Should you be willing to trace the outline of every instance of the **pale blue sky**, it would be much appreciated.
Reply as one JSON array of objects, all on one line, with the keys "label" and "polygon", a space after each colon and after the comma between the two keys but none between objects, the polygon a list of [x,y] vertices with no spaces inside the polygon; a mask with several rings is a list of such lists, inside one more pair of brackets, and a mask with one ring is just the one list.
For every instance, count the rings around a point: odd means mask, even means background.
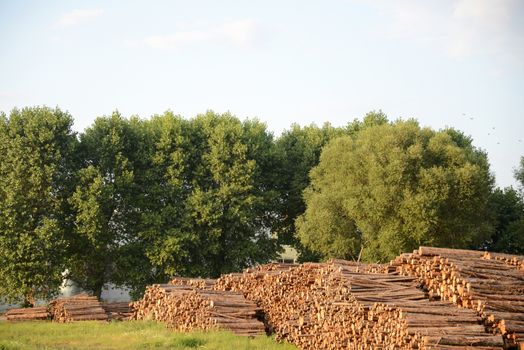
[{"label": "pale blue sky", "polygon": [[145,118],[168,109],[189,118],[210,108],[218,112],[229,111],[241,118],[258,117],[277,135],[294,122],[341,125],[374,109],[382,109],[391,119],[415,117],[423,124],[437,129],[452,125],[473,137],[475,145],[486,150],[499,186],[515,185],[512,172],[524,150],[524,0],[465,0],[399,1],[377,0],[287,1],[15,1],[0,0],[0,110],[6,112],[15,107],[38,105],[58,106],[70,112],[75,118],[75,130],[82,131],[97,116],[110,114],[115,108],[127,116],[135,114]]}]

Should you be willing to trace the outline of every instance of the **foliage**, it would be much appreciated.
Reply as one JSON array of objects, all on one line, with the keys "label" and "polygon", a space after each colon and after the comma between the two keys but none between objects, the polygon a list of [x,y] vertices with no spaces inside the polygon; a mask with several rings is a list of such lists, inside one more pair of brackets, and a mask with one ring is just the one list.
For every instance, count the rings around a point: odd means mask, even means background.
[{"label": "foliage", "polygon": [[68,230],[71,215],[66,202],[71,190],[76,136],[71,132],[72,119],[70,115],[60,110],[43,107],[35,107],[12,111],[8,118],[4,115],[0,116],[0,203],[0,295],[11,301],[25,299],[26,304],[32,304],[35,298],[44,298],[55,294],[62,281],[62,273],[65,267],[64,252],[66,245],[65,234]]},{"label": "foliage", "polygon": [[520,160],[520,163],[518,168],[516,169],[514,174],[516,179],[521,187],[521,190],[524,191],[524,156],[522,156]]},{"label": "foliage", "polygon": [[493,251],[524,255],[524,157],[521,157],[519,168],[516,169],[514,175],[519,184],[519,191],[511,187],[503,189],[496,189],[493,193],[490,202],[495,224],[495,229],[489,241],[486,242],[486,248]]},{"label": "foliage", "polygon": [[200,348],[220,350],[233,348],[238,350],[295,349],[297,348],[289,344],[279,344],[272,337],[262,336],[252,338],[241,336],[236,336],[229,332],[222,331],[178,333],[166,328],[165,325],[152,322],[139,321],[117,322],[105,323],[92,321],[64,324],[59,323],[43,322],[22,322],[12,323],[0,322],[0,348],[12,350],[46,349],[53,350],[66,349],[70,350],[81,349],[103,350],[136,349],[167,349],[178,350],[194,348]]},{"label": "foliage", "polygon": [[472,147],[468,138],[454,130],[435,131],[420,127],[414,120],[369,126],[350,136],[335,139],[324,148],[319,165],[311,173],[312,182],[305,193],[307,210],[297,221],[299,237],[305,245],[327,256],[350,258],[357,256],[362,245],[364,259],[370,261],[384,261],[420,245],[429,245],[461,248],[478,246],[486,237],[490,230],[487,204],[493,181],[489,173],[486,154]]},{"label": "foliage", "polygon": [[490,203],[494,218],[495,225],[494,230],[489,240],[486,245],[487,250],[515,254],[524,254],[524,233],[523,229],[524,217],[524,203],[523,199],[515,189],[509,187],[502,190],[497,188],[491,196]]},{"label": "foliage", "polygon": [[110,117],[99,118],[82,134],[80,148],[83,165],[78,174],[76,190],[69,201],[75,210],[75,231],[70,260],[70,277],[82,287],[99,295],[103,285],[108,282],[131,287],[137,297],[147,283],[163,282],[173,275],[200,276],[217,276],[222,273],[236,271],[256,263],[269,261],[277,251],[276,241],[270,237],[274,206],[277,197],[271,174],[274,143],[264,124],[254,120],[242,122],[230,114],[218,115],[210,111],[189,121],[168,112],[145,122],[134,117],[128,120],[115,113]]},{"label": "foliage", "polygon": [[[240,120],[229,113],[217,114],[211,111],[188,120],[167,111],[148,120],[122,117],[118,112],[99,118],[77,138],[71,130],[72,118],[58,109],[36,107],[13,111],[10,116],[0,115],[0,275],[6,282],[0,285],[0,296],[10,300],[45,298],[56,293],[64,272],[81,287],[99,296],[105,283],[130,287],[134,298],[139,296],[147,284],[165,281],[173,275],[214,277],[275,258],[281,244],[290,244],[299,249],[301,260],[314,260],[326,257],[357,259],[363,249],[365,260],[384,260],[422,244],[453,247],[483,247],[505,252],[522,253],[524,232],[523,193],[510,189],[492,191],[493,181],[485,153],[472,145],[472,139],[452,128],[437,132],[420,126],[413,120],[390,123],[382,111],[368,113],[362,120],[354,120],[343,127],[294,125],[277,139],[256,119]],[[524,157],[515,175],[524,190]]]},{"label": "foliage", "polygon": [[[359,131],[372,126],[387,123],[387,118],[382,111],[373,111],[366,114],[362,121],[355,119],[345,127],[334,127],[327,123],[320,127],[313,124],[308,126],[302,127],[296,124],[292,125],[291,129],[283,133],[276,141],[276,149],[278,179],[277,186],[280,196],[279,219],[275,224],[273,231],[277,234],[279,241],[284,244],[290,244],[299,249],[301,261],[318,260],[319,255],[307,248],[308,244],[304,245],[297,239],[295,222],[297,218],[305,212],[306,206],[303,195],[304,191],[310,183],[310,171],[318,164],[323,147],[331,140],[346,135],[356,135]],[[333,219],[338,220],[333,212]],[[321,230],[325,227],[316,227]],[[345,229],[340,226],[340,230]]]},{"label": "foliage", "polygon": [[253,120],[242,123],[230,114],[219,115],[209,112],[190,121],[185,121],[169,113],[152,119],[153,129],[157,131],[154,161],[156,183],[150,193],[156,194],[153,203],[162,203],[162,208],[150,207],[144,215],[145,225],[141,235],[148,244],[147,255],[155,267],[167,275],[214,276],[228,272],[235,271],[258,262],[267,262],[276,252],[276,243],[269,235],[271,202],[276,197],[272,189],[267,185],[272,141],[263,124]]},{"label": "foliage", "polygon": [[124,119],[116,111],[112,116],[97,118],[92,126],[81,135],[80,152],[83,167],[77,172],[77,183],[75,191],[70,198],[70,203],[74,209],[75,217],[75,234],[72,239],[69,263],[69,277],[81,287],[99,296],[104,284],[108,282],[123,284],[133,279],[133,274],[143,262],[147,263],[140,252],[135,250],[137,231],[139,221],[141,185],[148,180],[141,175],[148,166],[149,156],[143,148],[147,147],[146,136],[141,131],[141,121],[136,118]]}]

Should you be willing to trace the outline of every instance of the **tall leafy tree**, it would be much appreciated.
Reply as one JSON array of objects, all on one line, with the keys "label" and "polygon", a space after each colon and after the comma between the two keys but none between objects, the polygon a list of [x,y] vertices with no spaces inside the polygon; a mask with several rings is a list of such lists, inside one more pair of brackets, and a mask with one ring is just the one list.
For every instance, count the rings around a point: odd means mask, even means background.
[{"label": "tall leafy tree", "polygon": [[521,157],[519,167],[515,171],[514,175],[519,184],[520,188],[520,202],[522,205],[520,214],[520,218],[509,225],[508,230],[508,235],[510,243],[510,248],[506,251],[510,253],[524,255],[524,156]]},{"label": "tall leafy tree", "polygon": [[519,183],[521,187],[521,190],[524,191],[524,156],[522,156],[520,160],[520,162],[519,166],[515,171],[514,176],[515,174],[515,178]]},{"label": "tall leafy tree", "polygon": [[356,119],[344,127],[334,127],[327,123],[320,127],[313,124],[304,127],[294,124],[290,130],[284,132],[276,141],[276,158],[279,162],[275,172],[278,176],[277,187],[280,194],[279,216],[280,220],[274,225],[273,230],[278,236],[280,242],[284,244],[290,244],[298,248],[302,260],[317,260],[319,256],[307,248],[308,244],[302,245],[296,234],[296,219],[305,212],[306,208],[303,193],[310,183],[310,171],[318,165],[323,147],[332,140],[340,136],[355,135],[361,130],[376,125],[387,123],[387,116],[381,111],[371,111],[361,120]]},{"label": "tall leafy tree", "polygon": [[254,132],[252,127],[244,125],[235,117],[229,114],[218,115],[210,111],[204,115],[200,115],[191,121],[192,127],[191,143],[196,146],[192,180],[192,188],[187,200],[190,211],[190,230],[197,235],[201,243],[199,254],[200,264],[210,276],[215,276],[257,263],[266,262],[274,256],[276,249],[275,241],[271,237],[270,232],[260,219],[265,213],[260,210],[264,207],[264,194],[267,190],[258,182],[263,176],[257,176],[260,166],[257,162],[255,145],[246,141],[246,131]]},{"label": "tall leafy tree", "polygon": [[496,189],[493,194],[490,202],[492,207],[495,221],[495,229],[490,239],[487,243],[487,248],[491,250],[501,252],[513,254],[524,254],[524,157],[521,157],[519,167],[515,170],[514,174],[519,186],[517,190],[511,187],[503,189]]},{"label": "tall leafy tree", "polygon": [[524,253],[524,233],[523,229],[524,219],[524,201],[519,192],[511,187],[503,189],[497,188],[493,193],[490,200],[490,205],[493,212],[495,225],[491,236],[486,245],[487,250],[507,253],[520,254]]},{"label": "tall leafy tree", "polygon": [[362,246],[364,259],[371,261],[383,261],[423,244],[458,248],[477,247],[485,240],[491,229],[487,204],[493,183],[485,153],[471,146],[471,140],[455,130],[436,131],[420,127],[417,122],[410,120],[371,126],[358,131],[355,135],[336,139],[324,148],[319,165],[311,172],[312,183],[305,193],[307,211],[297,221],[300,239],[309,247],[327,256],[355,257]]},{"label": "tall leafy tree", "polygon": [[136,251],[137,229],[140,222],[141,184],[145,181],[143,169],[147,168],[149,159],[148,152],[143,149],[147,144],[141,121],[137,118],[125,119],[116,111],[109,117],[98,117],[92,126],[81,135],[80,145],[83,164],[78,173],[77,186],[69,201],[75,211],[75,233],[72,243],[72,251],[69,267],[70,276],[79,286],[100,296],[103,286],[108,282],[125,285],[138,266],[135,260],[142,262],[143,254],[140,250]]},{"label": "tall leafy tree", "polygon": [[270,235],[270,228],[274,215],[272,202],[277,198],[271,174],[273,163],[272,151],[273,147],[272,137],[261,123],[255,120],[241,121],[228,113],[220,115],[212,111],[187,121],[168,112],[163,115],[153,117],[148,124],[154,143],[152,157],[152,166],[148,173],[149,182],[146,186],[149,200],[143,210],[140,236],[144,243],[146,254],[153,267],[156,279],[164,279],[173,275],[204,276],[217,276],[222,273],[238,270],[258,262],[266,262],[274,256],[277,247]]},{"label": "tall leafy tree", "polygon": [[318,164],[322,147],[331,139],[341,132],[327,123],[321,128],[313,124],[308,126],[302,127],[297,124],[292,125],[291,129],[283,133],[276,142],[277,152],[280,162],[280,167],[276,169],[279,171],[281,204],[280,209],[281,223],[276,228],[279,239],[282,243],[289,244],[295,243],[294,239],[295,227],[294,223],[296,218],[305,211],[305,204],[302,197],[302,193],[309,183],[309,173],[312,168]]},{"label": "tall leafy tree", "polygon": [[58,109],[52,109],[45,107],[14,109],[8,117],[0,114],[0,207],[0,296],[11,301],[24,300],[26,305],[32,305],[36,298],[46,298],[56,294],[63,279],[62,274],[65,269],[66,233],[69,229],[70,217],[67,199],[70,194],[72,183],[74,153],[77,142],[75,134],[71,131],[72,119],[69,114]]},{"label": "tall leafy tree", "polygon": [[190,139],[190,123],[179,116],[175,115],[171,112],[167,112],[162,115],[153,116],[150,121],[146,122],[152,144],[151,166],[146,172],[148,180],[144,185],[145,191],[145,204],[142,210],[139,236],[149,263],[149,271],[145,274],[146,280],[164,281],[171,275],[198,275],[202,273],[202,269],[198,267],[195,256],[199,249],[198,237],[189,229],[189,208],[186,203],[187,198],[192,191],[192,180],[193,164],[189,162],[196,150]]},{"label": "tall leafy tree", "polygon": [[275,200],[270,171],[272,167],[272,138],[263,124],[251,119],[243,123],[230,114],[218,115],[212,111],[187,121],[170,113],[152,118],[150,125],[155,141],[150,187],[148,191],[154,199],[143,215],[143,228],[141,234],[146,246],[146,253],[159,277],[171,275],[216,276],[222,273],[234,271],[258,262],[265,262],[275,255],[276,243],[270,236],[270,225],[273,217],[271,201]]}]

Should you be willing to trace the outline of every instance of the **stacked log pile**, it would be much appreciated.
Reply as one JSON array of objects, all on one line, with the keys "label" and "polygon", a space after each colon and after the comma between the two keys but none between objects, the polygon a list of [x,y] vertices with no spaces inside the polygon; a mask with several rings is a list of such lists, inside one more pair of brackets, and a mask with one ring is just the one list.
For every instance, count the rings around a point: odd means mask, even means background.
[{"label": "stacked log pile", "polygon": [[133,311],[132,319],[141,320],[147,320],[166,321],[170,313],[175,313],[177,300],[181,298],[185,293],[189,293],[194,289],[190,286],[184,285],[154,284],[146,288],[143,298],[131,304]]},{"label": "stacked log pile", "polygon": [[369,266],[338,260],[325,264],[308,264],[274,273],[263,267],[246,270],[243,275],[233,274],[224,276],[215,283],[215,289],[242,291],[247,298],[253,300],[263,308],[269,326],[276,334],[278,339],[284,339],[304,349],[362,349],[385,348],[414,349],[420,348],[443,349],[461,349],[469,347],[476,349],[501,349],[503,338],[486,333],[479,317],[470,310],[458,310],[448,302],[429,302],[425,293],[416,287],[416,279],[388,274],[364,274],[362,270],[376,270],[378,266]]},{"label": "stacked log pile", "polygon": [[257,319],[259,308],[252,302],[244,298],[242,294],[238,293],[199,289],[187,284],[180,284],[176,285],[166,284],[164,285],[155,285],[148,287],[143,298],[132,305],[135,309],[133,319],[149,319],[164,322],[171,328],[181,331],[218,329],[229,330],[238,335],[255,336],[265,334],[264,324]]},{"label": "stacked log pile", "polygon": [[359,272],[367,274],[398,274],[396,267],[389,264],[371,264],[346,260],[342,259],[330,259],[327,263],[337,266],[344,266],[346,270],[347,268],[354,272]]},{"label": "stacked log pile", "polygon": [[49,303],[49,308],[53,321],[61,323],[68,322],[88,320],[96,320],[107,321],[108,317],[101,304],[95,296],[90,296],[86,294],[79,294],[71,297],[55,299]]},{"label": "stacked log pile", "polygon": [[[199,307],[200,312],[208,325],[206,328],[210,329],[214,328],[230,330],[239,335],[246,335],[250,336],[265,335],[265,330],[264,323],[258,319],[261,310],[253,302],[248,300],[240,293],[218,291],[206,290],[196,290],[189,294],[185,308],[189,313],[195,306]],[[200,325],[195,323],[185,329],[201,328]]]},{"label": "stacked log pile", "polygon": [[[277,339],[289,341],[302,349],[432,349],[453,350],[464,349],[487,350],[516,347],[524,336],[524,257],[474,251],[421,247],[411,254],[403,254],[388,265],[359,263],[336,259],[325,263],[287,264],[269,264],[247,269],[243,272],[224,275],[217,280],[176,277],[168,283],[149,286],[142,299],[130,305],[126,303],[101,303],[94,297],[83,295],[51,301],[49,308],[50,315],[55,322],[118,319],[149,319],[166,323],[168,327],[181,331],[220,329],[230,330],[240,335],[255,336],[266,332],[276,334]],[[33,317],[48,317],[46,312],[38,313],[36,308],[31,311],[9,311],[7,317],[23,319],[33,313]]]},{"label": "stacked log pile", "polygon": [[245,270],[243,274],[232,274],[223,276],[216,281],[215,289],[239,291],[243,293],[246,298],[254,301],[263,309],[268,329],[276,334],[278,340],[286,340],[304,349],[347,349],[356,344],[355,339],[359,338],[367,323],[364,311],[348,291],[348,287],[342,284],[338,274],[333,274],[330,266],[326,264],[318,264],[309,263],[298,266],[278,268],[266,265],[251,269]]},{"label": "stacked log pile", "polygon": [[17,308],[8,310],[5,315],[7,321],[26,321],[41,320],[45,320],[49,319],[50,315],[46,307],[21,308]]},{"label": "stacked log pile", "polygon": [[102,307],[108,316],[108,320],[116,320],[120,321],[129,320],[133,314],[133,310],[129,302],[112,302],[110,303],[102,303]]},{"label": "stacked log pile", "polygon": [[180,285],[184,286],[184,285],[193,287],[201,289],[210,290],[213,286],[216,280],[214,279],[191,278],[189,277],[176,277],[169,281],[168,284],[173,285]]},{"label": "stacked log pile", "polygon": [[[508,262],[503,255],[497,255],[502,258],[487,259],[483,252],[440,248],[421,247],[411,254],[403,254],[391,263],[402,275],[413,276],[417,277],[419,282],[426,288],[429,294],[452,302],[460,307],[468,308],[477,312],[494,333],[500,332],[504,337],[507,347],[516,346],[520,343],[523,348],[524,332],[524,272],[518,266]],[[512,258],[508,261],[520,261]]]},{"label": "stacked log pile", "polygon": [[483,259],[488,259],[486,260],[494,259],[505,262],[507,265],[514,266],[518,269],[523,270],[524,270],[524,256],[498,253],[488,252],[484,252]]},{"label": "stacked log pile", "polygon": [[[333,261],[334,265],[338,267],[345,282],[351,286],[351,292],[355,299],[369,311],[369,317],[377,320],[375,334],[383,333],[383,336],[390,336],[396,329],[388,329],[388,319],[380,315],[383,310],[389,310],[395,313],[394,317],[402,319],[406,323],[405,330],[411,338],[420,339],[424,345],[431,348],[460,349],[467,347],[485,349],[500,349],[503,345],[502,337],[487,333],[481,318],[474,311],[466,309],[459,309],[447,301],[430,300],[426,292],[418,288],[418,282],[416,278],[387,274],[366,274],[358,273],[353,262],[339,261]],[[406,336],[405,333],[398,336]]]}]

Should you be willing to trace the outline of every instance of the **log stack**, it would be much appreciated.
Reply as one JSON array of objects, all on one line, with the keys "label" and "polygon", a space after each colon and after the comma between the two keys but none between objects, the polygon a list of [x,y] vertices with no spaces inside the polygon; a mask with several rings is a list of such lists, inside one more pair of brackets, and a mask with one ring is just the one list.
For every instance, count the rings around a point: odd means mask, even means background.
[{"label": "log stack", "polygon": [[252,269],[245,270],[243,274],[229,274],[218,279],[215,285],[215,289],[238,291],[243,293],[246,298],[252,300],[263,309],[268,330],[275,333],[278,340],[285,340],[294,344],[303,349],[346,349],[357,343],[355,340],[360,337],[367,322],[364,311],[348,291],[347,287],[342,284],[337,274],[333,274],[329,265],[308,263],[298,266],[290,266],[275,269],[271,266],[262,266]]},{"label": "log stack", "polygon": [[132,303],[133,312],[132,319],[141,320],[146,320],[167,321],[170,314],[171,314],[177,311],[176,306],[177,300],[180,300],[184,294],[191,292],[195,288],[185,285],[159,284],[155,284],[147,287],[142,299]]},{"label": "log stack", "polygon": [[214,279],[190,278],[192,277],[175,277],[168,282],[168,284],[175,285],[189,286],[194,287],[199,289],[210,290],[211,290],[216,280]]},{"label": "log stack", "polygon": [[181,331],[218,329],[229,330],[238,335],[253,336],[265,334],[264,323],[258,320],[259,308],[252,302],[245,299],[242,294],[238,293],[199,289],[186,284],[155,285],[148,287],[143,298],[133,304],[135,310],[133,319],[147,319],[165,322],[168,327]]},{"label": "log stack", "polygon": [[108,317],[100,302],[95,296],[90,296],[86,294],[81,294],[70,297],[55,299],[49,303],[49,309],[53,321],[61,323],[88,320],[94,320],[107,321]]},{"label": "log stack", "polygon": [[387,265],[358,263],[337,259],[324,263],[288,264],[266,264],[223,276],[216,280],[176,277],[168,283],[149,286],[142,299],[129,305],[125,303],[101,304],[96,298],[85,295],[55,300],[50,303],[49,311],[54,321],[65,322],[92,319],[128,319],[148,319],[163,322],[169,327],[180,331],[220,329],[230,330],[240,335],[253,336],[266,333],[274,333],[277,339],[289,341],[302,349],[356,349],[431,349],[454,350],[462,349],[483,350],[524,347],[521,341],[524,337],[524,271],[521,267],[524,257],[464,250],[421,247],[410,254],[403,254]]},{"label": "log stack", "polygon": [[488,259],[484,252],[465,250],[425,247],[421,247],[411,254],[404,254],[400,256],[391,263],[402,275],[417,277],[420,284],[424,286],[430,295],[450,301],[458,306],[474,310],[482,317],[486,325],[490,327],[492,332],[502,334],[506,343],[506,347],[524,347],[524,303],[524,270],[520,269],[517,261],[522,261],[523,257],[508,259],[502,255],[492,254]]},{"label": "log stack", "polygon": [[[418,340],[430,348],[461,349],[467,347],[485,349],[500,349],[503,345],[503,339],[499,336],[487,333],[482,319],[474,311],[467,309],[458,309],[451,303],[447,301],[430,300],[428,294],[418,287],[417,278],[387,274],[363,274],[355,271],[355,263],[335,260],[334,265],[338,267],[345,283],[351,286],[350,291],[355,298],[368,312],[368,318],[376,320],[374,335],[381,334],[385,337],[390,337],[399,330],[390,327],[388,318],[397,318],[406,323],[403,330],[412,339],[411,348]],[[407,335],[401,333],[393,337],[403,337]],[[388,311],[385,316],[381,315],[384,311]],[[394,338],[388,343],[395,343]]]},{"label": "log stack", "polygon": [[488,251],[484,252],[483,259],[492,260],[490,259],[495,259],[501,261],[502,261],[508,265],[516,267],[517,269],[524,270],[524,256],[499,253],[487,252]]},{"label": "log stack", "polygon": [[122,321],[129,320],[133,314],[133,309],[130,302],[108,302],[106,303],[102,303],[102,307],[106,313],[109,321],[113,320]]},{"label": "log stack", "polygon": [[16,308],[8,310],[5,315],[7,321],[28,321],[41,320],[45,320],[49,319],[50,315],[46,306],[42,307],[22,308]]},{"label": "log stack", "polygon": [[417,288],[416,278],[382,274],[367,274],[362,271],[385,270],[378,266],[367,266],[340,260],[334,260],[327,264],[308,264],[273,273],[263,267],[246,270],[243,275],[233,274],[224,276],[216,282],[215,288],[242,291],[247,298],[255,301],[264,310],[269,327],[276,333],[278,339],[284,339],[304,349],[374,349],[378,348],[413,349],[461,349],[469,347],[473,349],[500,349],[503,343],[502,338],[486,333],[480,317],[470,310],[459,310],[448,302],[429,301],[425,292]]}]

